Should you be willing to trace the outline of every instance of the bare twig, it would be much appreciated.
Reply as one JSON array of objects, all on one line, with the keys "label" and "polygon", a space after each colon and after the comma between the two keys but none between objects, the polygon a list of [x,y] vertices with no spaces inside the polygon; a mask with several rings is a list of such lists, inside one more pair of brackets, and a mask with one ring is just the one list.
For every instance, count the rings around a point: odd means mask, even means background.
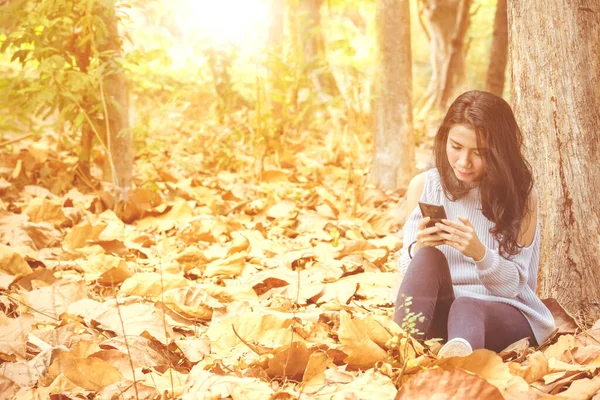
[{"label": "bare twig", "polygon": [[57,322],[59,322],[61,321],[57,318],[45,313],[38,310],[19,300],[15,298],[8,294],[4,294],[5,296],[14,301],[18,303],[27,307],[33,311],[52,319]]},{"label": "bare twig", "polygon": [[124,340],[128,355],[128,357],[133,377],[133,383],[136,396],[136,400],[139,400],[139,396],[137,386],[137,381],[135,375],[135,370],[132,359],[131,354],[130,348],[128,342],[126,333],[124,323],[120,309],[119,301],[117,296],[115,296],[116,306],[117,304],[117,310],[123,333]]},{"label": "bare twig", "polygon": [[29,133],[19,137],[5,141],[0,143],[0,147],[2,147],[18,142],[27,138],[33,135],[33,133]]},{"label": "bare twig", "polygon": [[[164,307],[164,291],[163,274],[163,270],[162,257],[160,260],[160,272],[161,294],[161,302]],[[165,340],[166,342],[168,336],[167,333],[166,314],[164,309],[163,308],[162,316],[164,333],[165,335]],[[174,387],[173,375],[172,368],[169,368],[171,388],[172,390],[172,394],[173,398],[175,396]]]},{"label": "bare twig", "polygon": [[234,325],[233,324],[231,325],[234,333],[239,340],[247,346],[254,352],[258,355],[261,356],[261,354],[256,347],[256,346],[250,343],[241,337],[236,330]]}]

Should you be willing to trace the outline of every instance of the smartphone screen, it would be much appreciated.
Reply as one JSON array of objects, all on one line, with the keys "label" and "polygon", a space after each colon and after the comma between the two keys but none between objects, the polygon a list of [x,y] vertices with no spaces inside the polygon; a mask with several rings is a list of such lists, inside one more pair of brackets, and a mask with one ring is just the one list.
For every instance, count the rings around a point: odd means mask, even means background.
[{"label": "smartphone screen", "polygon": [[430,227],[434,226],[437,222],[441,222],[442,219],[448,219],[446,214],[445,209],[442,205],[437,205],[419,202],[419,206],[423,217],[430,217],[430,221],[427,223],[426,227]]}]

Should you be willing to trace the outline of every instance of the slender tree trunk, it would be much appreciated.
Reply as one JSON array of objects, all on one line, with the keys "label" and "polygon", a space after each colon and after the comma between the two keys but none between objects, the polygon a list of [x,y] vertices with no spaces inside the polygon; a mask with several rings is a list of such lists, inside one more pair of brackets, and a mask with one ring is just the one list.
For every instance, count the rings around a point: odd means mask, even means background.
[{"label": "slender tree trunk", "polygon": [[508,51],[508,32],[507,9],[507,0],[498,0],[495,16],[493,38],[491,49],[490,61],[487,73],[486,82],[486,90],[499,96],[503,94]]},{"label": "slender tree trunk", "polygon": [[376,0],[376,14],[378,57],[376,61],[375,102],[375,153],[371,173],[371,181],[381,188],[394,189],[407,184],[414,172],[414,139],[412,127],[412,71],[409,0]]},{"label": "slender tree trunk", "polygon": [[123,199],[125,198],[132,184],[133,152],[133,142],[129,124],[129,106],[127,84],[122,67],[115,61],[121,52],[121,39],[118,32],[118,22],[114,8],[106,10],[104,18],[109,37],[105,49],[112,52],[109,58],[102,60],[108,63],[111,72],[103,79],[103,100],[108,118],[107,129],[107,147],[110,153],[106,160],[110,163],[104,167],[106,175],[107,170],[111,172],[113,184],[118,188]]},{"label": "slender tree trunk", "polygon": [[419,6],[420,20],[427,36],[429,38],[432,73],[429,84],[424,94],[415,105],[420,109],[420,116],[424,116],[432,109],[445,109],[450,101],[460,92],[464,90],[466,82],[466,63],[467,47],[464,42],[470,22],[470,6],[473,0],[423,0],[418,2]]},{"label": "slender tree trunk", "polygon": [[284,33],[284,26],[285,4],[284,0],[270,0],[269,15],[268,46],[270,50],[276,49],[281,46]]},{"label": "slender tree trunk", "polygon": [[285,103],[286,95],[284,80],[279,76],[280,70],[284,65],[283,48],[282,44],[284,35],[285,7],[285,0],[271,0],[269,12],[269,26],[267,42],[267,49],[269,76],[268,80],[269,92],[268,101],[270,105],[272,116],[277,125],[276,130],[281,131],[283,123],[282,118],[282,109]]},{"label": "slender tree trunk", "polygon": [[600,317],[600,208],[597,203],[600,190],[600,148],[598,143],[600,128],[600,22],[600,3],[595,0],[547,0],[543,2],[512,0],[508,6],[509,39],[512,62],[512,77],[511,98],[525,138],[526,154],[533,167],[537,183],[541,223],[540,290],[543,297],[554,297],[581,323],[588,326]]},{"label": "slender tree trunk", "polygon": [[331,96],[338,96],[340,92],[327,60],[325,50],[324,39],[321,24],[321,18],[320,11],[323,0],[300,0],[299,16],[303,23],[303,28],[296,32],[300,36],[305,58],[305,63],[307,64],[310,76],[314,86],[320,92],[325,93]]}]

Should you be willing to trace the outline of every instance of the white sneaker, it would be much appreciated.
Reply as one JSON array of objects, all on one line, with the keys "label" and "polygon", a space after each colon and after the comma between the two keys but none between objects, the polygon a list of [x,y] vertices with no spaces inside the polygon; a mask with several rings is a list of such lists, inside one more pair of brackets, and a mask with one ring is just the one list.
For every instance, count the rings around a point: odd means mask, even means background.
[{"label": "white sneaker", "polygon": [[470,355],[473,351],[472,347],[468,341],[462,338],[455,338],[450,340],[442,347],[438,353],[438,358],[460,357],[464,357]]}]

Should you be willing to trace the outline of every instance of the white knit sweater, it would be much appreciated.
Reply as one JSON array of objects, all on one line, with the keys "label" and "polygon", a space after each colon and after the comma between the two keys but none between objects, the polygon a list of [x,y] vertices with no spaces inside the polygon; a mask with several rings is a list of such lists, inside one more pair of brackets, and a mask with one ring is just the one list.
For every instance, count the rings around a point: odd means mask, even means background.
[{"label": "white knit sweater", "polygon": [[[539,344],[545,341],[556,328],[552,314],[536,295],[540,243],[539,222],[536,227],[535,237],[531,245],[521,249],[519,253],[509,259],[498,254],[499,242],[488,232],[495,225],[482,214],[479,188],[472,189],[467,196],[456,201],[450,201],[443,192],[438,171],[434,168],[428,171],[422,195],[420,201],[428,203],[444,205],[448,219],[460,222],[457,217],[464,216],[471,222],[481,242],[487,249],[484,258],[477,262],[449,246],[443,245],[437,247],[446,255],[449,265],[456,298],[464,296],[509,304],[520,310],[527,319]],[[403,277],[411,261],[407,250],[409,245],[416,240],[419,220],[423,218],[420,210],[417,206],[409,216],[403,228],[404,240],[399,259],[399,272]],[[400,277],[393,293],[394,300],[401,281]]]}]

